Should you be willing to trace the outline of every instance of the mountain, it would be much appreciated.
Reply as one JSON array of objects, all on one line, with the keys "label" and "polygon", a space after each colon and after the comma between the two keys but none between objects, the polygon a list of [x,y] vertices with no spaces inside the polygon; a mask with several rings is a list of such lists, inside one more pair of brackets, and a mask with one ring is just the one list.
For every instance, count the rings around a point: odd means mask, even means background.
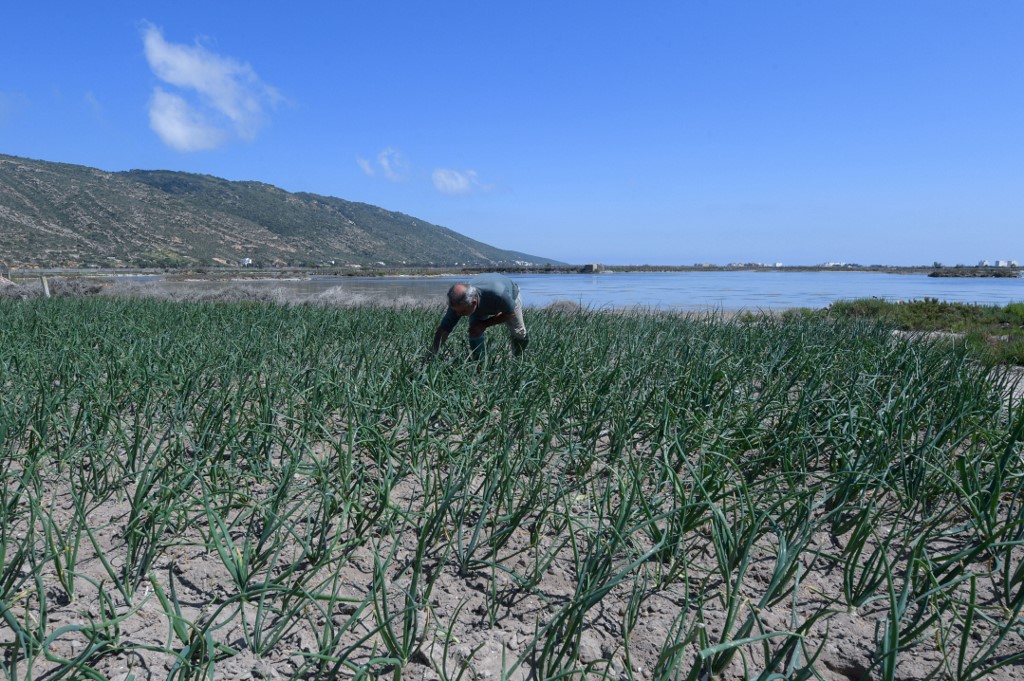
[{"label": "mountain", "polygon": [[230,181],[206,175],[167,171],[107,172],[89,167],[27,159],[0,154],[0,262],[12,266],[71,267],[166,266],[199,266],[235,264],[247,258],[258,264],[295,265],[397,263],[415,266],[466,264],[498,267],[524,263],[562,264],[550,259],[492,247],[441,226],[371,205],[307,193],[291,193],[265,183]]}]

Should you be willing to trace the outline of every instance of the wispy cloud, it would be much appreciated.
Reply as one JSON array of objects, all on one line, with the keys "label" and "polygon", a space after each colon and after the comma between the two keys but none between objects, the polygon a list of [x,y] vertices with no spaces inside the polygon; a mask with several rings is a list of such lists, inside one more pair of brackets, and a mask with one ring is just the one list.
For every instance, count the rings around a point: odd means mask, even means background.
[{"label": "wispy cloud", "polygon": [[276,105],[282,98],[276,89],[264,83],[247,63],[212,52],[199,44],[193,45],[176,44],[166,41],[160,29],[147,23],[143,28],[143,43],[147,61],[155,76],[177,90],[173,93],[156,86],[150,101],[150,122],[153,129],[167,145],[180,151],[192,151],[213,148],[227,141],[233,134],[242,139],[252,140],[266,120],[266,107]]},{"label": "wispy cloud", "polygon": [[393,181],[399,181],[405,178],[409,168],[409,163],[400,152],[396,149],[389,147],[378,154],[378,163],[383,170],[384,176]]},{"label": "wispy cloud", "polygon": [[475,170],[465,170],[461,171],[439,168],[433,171],[432,180],[435,187],[439,192],[449,195],[465,195],[480,191],[490,191],[493,187],[481,183]]},{"label": "wispy cloud", "polygon": [[2,124],[8,116],[28,106],[29,100],[24,94],[16,92],[6,92],[0,91],[0,124]]},{"label": "wispy cloud", "polygon": [[408,175],[410,164],[400,151],[392,147],[388,147],[377,154],[376,164],[360,156],[355,160],[365,174],[371,177],[376,176],[378,172],[389,180],[396,182],[405,180]]},{"label": "wispy cloud", "polygon": [[83,100],[92,110],[95,114],[100,115],[103,111],[103,106],[93,92],[91,90],[84,92]]}]

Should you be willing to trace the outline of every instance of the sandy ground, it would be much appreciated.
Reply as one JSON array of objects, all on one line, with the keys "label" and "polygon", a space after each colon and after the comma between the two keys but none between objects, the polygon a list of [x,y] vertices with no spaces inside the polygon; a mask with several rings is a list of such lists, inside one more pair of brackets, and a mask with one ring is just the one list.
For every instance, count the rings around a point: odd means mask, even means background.
[{"label": "sandy ground", "polygon": [[[339,655],[378,674],[394,675],[394,667],[373,659],[384,657],[379,610],[382,600],[399,613],[409,592],[419,595],[409,659],[399,673],[403,679],[500,679],[547,678],[536,661],[540,647],[558,638],[544,627],[575,606],[580,584],[570,546],[554,544],[560,535],[543,533],[535,542],[524,522],[497,556],[496,569],[479,566],[463,570],[437,547],[427,551],[418,588],[412,571],[422,524],[398,522],[389,533],[341,538],[336,558],[307,574],[295,560],[301,551],[291,541],[253,581],[259,581],[294,569],[304,591],[317,596],[292,609],[285,595],[277,594],[266,603],[243,598],[221,555],[207,548],[210,526],[203,514],[191,511],[186,522],[164,536],[149,574],[128,598],[114,590],[104,561],[116,570],[127,562],[131,486],[118,496],[87,512],[97,543],[80,546],[74,594],[69,593],[50,565],[39,583],[46,595],[45,628],[51,653],[71,660],[93,644],[80,628],[119,615],[115,638],[121,647],[93,661],[93,669],[111,680],[178,678],[183,642],[174,636],[175,621],[210,632],[211,639],[235,651],[212,666],[214,679],[317,678],[307,664],[319,653]],[[714,552],[705,530],[697,530],[687,542],[688,578],[635,591],[632,579],[618,585],[583,612],[578,654],[567,660],[592,678],[652,679],[679,628],[706,636],[712,644],[728,624],[721,597],[726,585],[716,577]],[[764,631],[791,631],[820,615],[803,637],[803,661],[816,655],[815,670],[823,681],[880,678],[871,660],[890,605],[884,598],[849,611],[834,604],[843,587],[843,572],[821,555],[842,553],[850,537],[820,532],[807,541],[794,591],[769,607],[755,608],[771,579],[780,547],[770,534],[757,542],[751,565],[737,587],[745,598],[730,631],[753,612]],[[958,630],[950,615],[942,615],[898,657],[898,679],[923,679],[950,660],[936,645],[944,635],[959,645]],[[746,644],[718,679],[755,677],[765,663],[760,643]],[[59,527],[72,526],[76,513],[68,489],[57,478],[47,481],[46,500]],[[423,512],[419,482],[410,477],[392,491],[392,502],[412,513]],[[31,583],[11,607],[19,621],[39,622],[38,597]],[[685,677],[702,646],[693,641],[681,647],[676,666]],[[63,668],[36,655],[29,678],[54,678]],[[1024,665],[1016,664],[986,675],[993,681],[1010,681],[1024,677]],[[1023,649],[1020,630],[997,645],[1003,655]],[[447,547],[456,532],[469,544],[473,526],[451,526],[445,532]],[[326,667],[318,678],[354,678],[352,669]],[[979,602],[988,603],[997,597],[987,580],[979,580]],[[968,645],[973,654],[984,641],[985,623],[981,621]],[[174,617],[153,589],[175,597],[180,609]],[[948,537],[945,553],[968,545],[971,537]],[[383,576],[375,574],[375,560],[394,556]],[[378,601],[366,600],[380,577],[386,579]],[[11,644],[12,629],[0,629],[0,642]],[[630,558],[619,553],[610,558],[620,567]],[[660,569],[656,563],[641,572],[655,577]],[[260,635],[270,640],[259,650],[253,638]],[[592,512],[581,498],[580,516]]]}]

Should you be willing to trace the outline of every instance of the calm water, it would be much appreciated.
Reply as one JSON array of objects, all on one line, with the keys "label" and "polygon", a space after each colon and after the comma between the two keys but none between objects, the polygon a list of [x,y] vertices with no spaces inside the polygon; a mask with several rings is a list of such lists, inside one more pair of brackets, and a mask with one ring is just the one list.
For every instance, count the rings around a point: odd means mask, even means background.
[{"label": "calm water", "polygon": [[[901,275],[860,272],[686,272],[678,273],[545,274],[513,275],[512,279],[519,283],[525,306],[544,306],[557,300],[567,300],[592,308],[625,308],[637,306],[666,310],[775,310],[797,307],[824,308],[836,300],[873,297],[894,301],[930,297],[946,301],[1003,305],[1024,299],[1024,279],[964,278],[930,278],[925,275]],[[300,281],[271,283],[294,288],[296,295],[312,295],[337,287],[348,293],[372,296],[423,298],[437,297],[440,305],[447,288],[461,277],[323,277]]]}]

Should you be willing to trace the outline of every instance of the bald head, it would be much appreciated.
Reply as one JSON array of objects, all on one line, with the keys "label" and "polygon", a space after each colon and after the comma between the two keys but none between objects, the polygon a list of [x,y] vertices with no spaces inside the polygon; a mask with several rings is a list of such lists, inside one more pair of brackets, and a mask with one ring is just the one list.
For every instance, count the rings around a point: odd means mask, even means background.
[{"label": "bald head", "polygon": [[479,300],[479,291],[473,286],[464,282],[460,282],[453,285],[449,290],[447,296],[449,306],[461,315],[464,316],[472,313],[476,306]]},{"label": "bald head", "polygon": [[476,288],[469,284],[464,282],[460,282],[453,285],[449,290],[447,295],[449,305],[454,307],[473,303],[474,301],[478,300],[479,294]]}]

